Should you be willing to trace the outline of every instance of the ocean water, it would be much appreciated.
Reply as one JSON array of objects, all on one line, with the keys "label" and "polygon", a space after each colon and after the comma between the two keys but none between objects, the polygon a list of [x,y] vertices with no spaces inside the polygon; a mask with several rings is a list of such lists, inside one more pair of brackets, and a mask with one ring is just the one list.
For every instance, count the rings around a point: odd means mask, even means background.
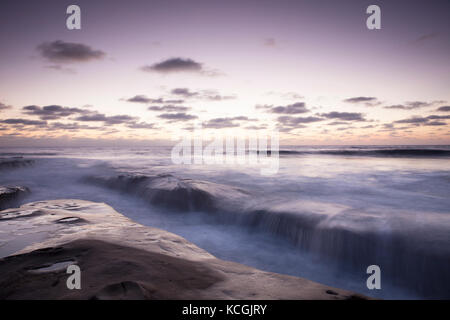
[{"label": "ocean water", "polygon": [[[126,216],[142,224],[164,229],[182,236],[221,259],[230,260],[269,271],[303,277],[329,285],[387,299],[450,298],[450,146],[401,146],[303,147],[285,146],[280,149],[278,174],[262,176],[259,167],[247,163],[174,165],[170,157],[171,147],[155,147],[143,148],[0,148],[0,161],[35,160],[31,165],[12,167],[0,167],[0,185],[19,185],[28,187],[32,192],[15,205],[32,201],[68,198],[75,198],[107,203]],[[381,290],[368,290],[366,285],[368,265],[378,265],[381,269]]]}]

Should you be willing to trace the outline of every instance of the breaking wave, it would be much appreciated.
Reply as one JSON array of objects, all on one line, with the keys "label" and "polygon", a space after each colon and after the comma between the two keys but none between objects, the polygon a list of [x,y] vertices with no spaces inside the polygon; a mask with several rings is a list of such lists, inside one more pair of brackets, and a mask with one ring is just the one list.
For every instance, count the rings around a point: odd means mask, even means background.
[{"label": "breaking wave", "polygon": [[231,205],[247,195],[244,191],[240,189],[206,181],[187,179],[181,179],[169,174],[162,174],[150,176],[126,174],[111,177],[97,176],[86,177],[84,181],[104,186],[125,192],[137,195],[153,205],[181,211],[202,211],[211,212],[227,208],[229,209]]},{"label": "breaking wave", "polygon": [[[354,150],[350,149],[326,150],[280,150],[279,153],[281,155],[323,155],[346,156],[360,156],[383,157],[450,157],[450,150],[446,149],[413,149],[409,148],[387,149],[377,148],[379,149],[372,149],[368,150],[364,149],[358,149]],[[268,153],[270,154],[270,150]]]},{"label": "breaking wave", "polygon": [[111,177],[99,176],[86,177],[85,181],[141,197],[152,205],[182,212],[199,211],[212,213],[218,223],[238,225],[271,233],[289,240],[300,249],[330,261],[347,270],[360,271],[372,264],[377,264],[384,270],[383,277],[393,284],[419,293],[425,297],[450,297],[442,283],[450,284],[450,248],[442,248],[442,243],[450,243],[449,225],[437,218],[434,224],[432,213],[420,224],[422,228],[417,228],[407,215],[396,215],[392,217],[361,211],[345,206],[320,202],[296,201],[278,203],[264,198],[257,199],[257,194],[250,195],[247,191],[226,185],[205,181],[179,178],[169,174],[150,176],[126,174]]}]

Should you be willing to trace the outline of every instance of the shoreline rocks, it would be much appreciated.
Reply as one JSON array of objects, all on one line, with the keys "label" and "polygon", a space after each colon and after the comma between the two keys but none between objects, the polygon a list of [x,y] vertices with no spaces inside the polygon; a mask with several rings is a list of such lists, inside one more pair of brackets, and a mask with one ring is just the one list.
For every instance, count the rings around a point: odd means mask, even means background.
[{"label": "shoreline rocks", "polygon": [[[5,257],[5,247],[17,247],[14,254],[0,259],[0,299],[334,299],[365,299],[366,297],[347,291],[334,288],[301,278],[267,272],[232,262],[220,260],[181,237],[163,230],[140,225],[123,216],[105,204],[79,200],[55,200],[30,203],[17,208],[0,211],[0,232],[10,232],[2,239],[3,243],[0,247],[0,254]],[[80,290],[69,290],[66,286],[67,275],[63,267],[69,262],[80,266],[82,283]]]},{"label": "shoreline rocks", "polygon": [[2,210],[8,207],[14,206],[14,202],[18,201],[19,199],[29,193],[30,191],[27,187],[19,186],[0,186],[0,210]]}]

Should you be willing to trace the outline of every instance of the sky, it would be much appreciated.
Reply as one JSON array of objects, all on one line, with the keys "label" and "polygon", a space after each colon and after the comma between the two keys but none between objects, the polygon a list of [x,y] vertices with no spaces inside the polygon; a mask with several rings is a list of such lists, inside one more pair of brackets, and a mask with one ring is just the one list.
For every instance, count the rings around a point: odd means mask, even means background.
[{"label": "sky", "polygon": [[[190,133],[201,124],[205,136],[248,136],[279,131],[282,144],[315,145],[387,144],[450,144],[450,2],[446,0],[425,1],[281,0],[219,0],[82,1],[37,1],[5,0],[0,11],[0,146],[118,145],[164,143]],[[81,8],[81,30],[67,30],[67,6],[75,4]],[[374,4],[381,8],[381,30],[369,30],[366,25],[368,6]]]}]

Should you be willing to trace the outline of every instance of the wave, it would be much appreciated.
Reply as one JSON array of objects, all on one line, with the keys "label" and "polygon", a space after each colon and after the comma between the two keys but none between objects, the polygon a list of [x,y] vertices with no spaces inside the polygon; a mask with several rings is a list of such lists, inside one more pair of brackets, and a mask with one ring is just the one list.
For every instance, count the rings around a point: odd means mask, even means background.
[{"label": "wave", "polygon": [[[258,228],[288,239],[300,249],[323,258],[336,264],[343,269],[364,273],[368,266],[374,264],[379,265],[383,273],[383,278],[391,284],[408,289],[427,298],[440,297],[450,298],[448,290],[450,283],[450,248],[445,247],[450,241],[450,235],[445,227],[437,225],[430,229],[432,233],[419,230],[407,231],[411,228],[404,220],[397,228],[393,227],[399,222],[386,221],[386,217],[379,217],[352,209],[338,209],[332,213],[324,211],[320,204],[315,209],[300,201],[291,203],[284,203],[281,207],[276,205],[269,205],[265,208],[251,209],[238,215],[222,216],[224,220],[234,220],[239,223]],[[391,225],[386,229],[386,223]]]},{"label": "wave", "polygon": [[19,200],[27,194],[31,192],[30,191],[27,187],[19,186],[0,186],[0,210],[6,209],[7,208],[12,207],[17,204]]},{"label": "wave", "polygon": [[178,211],[201,211],[212,212],[229,208],[234,203],[238,203],[241,198],[247,196],[246,192],[240,189],[220,184],[200,180],[186,179],[181,179],[169,174],[163,174],[152,176],[125,174],[111,177],[97,176],[84,177],[83,181],[92,183],[128,193],[135,194],[151,203],[152,205],[174,209]]},{"label": "wave", "polygon": [[[299,150],[279,150],[279,155],[324,155],[347,156],[361,156],[384,157],[450,157],[450,150],[442,149],[400,149],[382,149],[360,150],[351,150],[347,149],[343,150],[309,150],[305,151]],[[267,154],[272,154],[269,150]]]},{"label": "wave", "polygon": [[[218,223],[239,225],[268,232],[289,240],[302,250],[328,260],[345,270],[364,273],[368,265],[380,265],[384,278],[391,284],[408,289],[425,297],[442,297],[449,298],[448,286],[441,283],[450,283],[450,249],[444,245],[450,242],[450,236],[444,226],[425,226],[422,230],[412,230],[408,222],[409,217],[395,218],[391,221],[387,216],[372,214],[341,205],[301,201],[281,202],[273,201],[268,197],[261,199],[256,195],[250,195],[247,191],[227,185],[200,180],[182,179],[169,174],[150,176],[129,174],[111,176],[89,176],[85,181],[139,196],[155,206],[173,209],[179,212],[200,211],[209,213],[214,212],[213,216]],[[427,233],[423,230],[434,230]]]},{"label": "wave", "polygon": [[6,169],[23,167],[30,166],[34,164],[34,160],[30,159],[25,159],[21,157],[14,157],[10,158],[0,158],[0,170],[2,169]]}]

